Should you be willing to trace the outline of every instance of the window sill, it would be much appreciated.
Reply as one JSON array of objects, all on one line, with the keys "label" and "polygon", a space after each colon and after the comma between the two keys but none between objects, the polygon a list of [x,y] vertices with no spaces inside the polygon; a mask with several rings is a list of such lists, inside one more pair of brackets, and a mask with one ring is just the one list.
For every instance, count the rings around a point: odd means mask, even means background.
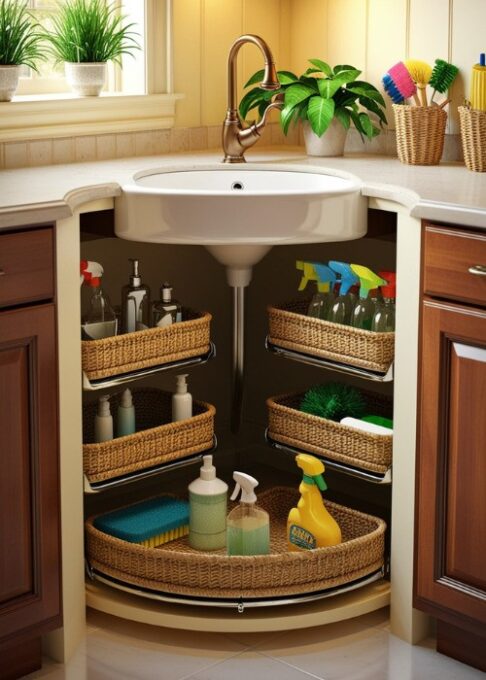
[{"label": "window sill", "polygon": [[44,97],[34,96],[20,96],[9,102],[0,103],[0,142],[66,137],[76,135],[89,135],[109,133],[132,132],[168,128],[173,127],[175,118],[175,103],[184,95],[172,94],[129,95],[105,95],[81,98],[70,94],[59,94]]}]

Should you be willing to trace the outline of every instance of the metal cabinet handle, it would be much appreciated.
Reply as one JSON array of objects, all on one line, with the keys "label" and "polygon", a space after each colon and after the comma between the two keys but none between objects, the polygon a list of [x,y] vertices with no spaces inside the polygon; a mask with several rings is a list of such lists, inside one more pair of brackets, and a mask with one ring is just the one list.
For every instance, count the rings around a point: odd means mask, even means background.
[{"label": "metal cabinet handle", "polygon": [[484,265],[475,265],[470,267],[469,266],[468,272],[474,275],[485,276],[486,276],[486,266]]}]

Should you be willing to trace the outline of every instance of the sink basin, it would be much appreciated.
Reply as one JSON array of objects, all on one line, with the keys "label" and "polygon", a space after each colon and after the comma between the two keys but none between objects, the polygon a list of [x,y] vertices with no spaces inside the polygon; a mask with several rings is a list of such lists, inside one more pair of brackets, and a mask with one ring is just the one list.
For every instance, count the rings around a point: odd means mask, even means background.
[{"label": "sink basin", "polygon": [[197,244],[207,246],[218,260],[229,267],[248,267],[259,261],[271,246],[357,239],[366,233],[366,201],[361,194],[361,183],[349,174],[318,167],[248,164],[237,167],[222,165],[153,169],[135,174],[131,181],[122,187],[122,195],[115,200],[115,231],[118,237],[135,241],[175,244]]}]

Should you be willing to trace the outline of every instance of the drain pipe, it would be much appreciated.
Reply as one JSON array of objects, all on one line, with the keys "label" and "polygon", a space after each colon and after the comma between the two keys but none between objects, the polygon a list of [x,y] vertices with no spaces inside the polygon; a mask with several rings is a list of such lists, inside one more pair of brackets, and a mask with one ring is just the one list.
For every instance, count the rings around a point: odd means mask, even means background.
[{"label": "drain pipe", "polygon": [[265,256],[272,246],[264,244],[236,244],[207,245],[206,247],[216,260],[226,267],[228,285],[233,289],[233,344],[232,367],[232,395],[231,430],[234,434],[238,433],[241,424],[244,387],[244,375],[245,327],[245,303],[246,289],[250,283],[252,276],[252,267]]}]

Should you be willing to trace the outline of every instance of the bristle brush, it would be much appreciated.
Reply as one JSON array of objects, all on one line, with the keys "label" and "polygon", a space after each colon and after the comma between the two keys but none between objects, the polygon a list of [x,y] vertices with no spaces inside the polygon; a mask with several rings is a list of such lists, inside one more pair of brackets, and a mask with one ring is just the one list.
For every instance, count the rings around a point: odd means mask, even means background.
[{"label": "bristle brush", "polygon": [[457,75],[459,69],[454,65],[440,59],[436,59],[432,72],[429,84],[434,88],[431,99],[431,103],[433,102],[436,92],[445,93],[449,88]]},{"label": "bristle brush", "polygon": [[399,62],[388,70],[388,74],[391,78],[396,88],[405,100],[413,96],[416,106],[420,106],[420,102],[417,93],[417,88],[408,70],[403,62]]},{"label": "bristle brush", "polygon": [[391,76],[390,77],[388,73],[383,76],[382,80],[385,91],[393,102],[393,103],[398,104],[403,104],[404,99],[402,95],[397,88]]},{"label": "bristle brush", "polygon": [[426,88],[429,83],[432,72],[432,67],[427,62],[419,60],[409,59],[404,62],[404,63],[411,76],[411,77],[416,84],[420,97],[422,106],[428,106]]}]

